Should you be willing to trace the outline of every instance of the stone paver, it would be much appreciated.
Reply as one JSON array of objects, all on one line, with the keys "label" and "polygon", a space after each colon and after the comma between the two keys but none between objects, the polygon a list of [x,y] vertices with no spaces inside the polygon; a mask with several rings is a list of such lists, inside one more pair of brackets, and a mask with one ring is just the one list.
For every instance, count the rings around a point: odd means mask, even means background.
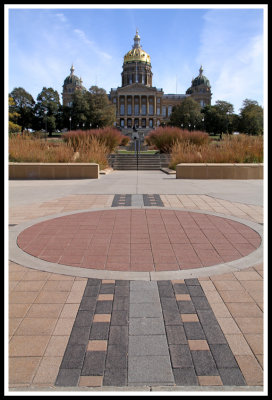
[{"label": "stone paver", "polygon": [[[262,387],[263,383],[263,265],[259,264],[243,270],[191,279],[177,280],[141,281],[85,278],[35,270],[10,262],[9,269],[10,282],[9,331],[9,385],[11,390],[42,388],[68,388],[88,389],[148,387],[160,388],[185,387],[218,389],[226,386],[234,389]],[[201,226],[201,231],[209,241],[205,243],[202,235],[195,231],[191,220],[183,225],[188,231],[186,237],[204,263],[215,259],[208,244],[225,260],[236,252],[241,256],[258,244],[248,229],[244,230],[238,223],[229,223],[230,235],[225,231],[223,235],[228,241],[230,247],[222,249],[222,233],[219,228],[226,229],[229,215],[257,222],[262,222],[262,206],[240,203],[204,195],[190,194],[167,195],[161,193],[160,198],[166,212],[164,221],[170,224],[166,231],[173,250],[182,247],[184,237],[175,231],[175,222],[171,217],[173,209],[202,210],[226,215],[226,219],[215,225],[218,230],[216,238],[211,235],[209,223],[213,219],[204,214],[199,214],[194,222]],[[114,195],[100,195],[86,194],[67,196],[34,204],[12,207],[10,214],[10,224],[16,224],[39,217],[63,212],[112,207]],[[137,266],[147,263],[147,254],[151,248],[154,258],[158,254],[158,265],[167,272],[167,265],[174,269],[165,239],[156,221],[156,213],[150,212],[148,234],[155,237],[153,247],[146,248],[145,238],[147,225],[142,222],[140,210],[133,219],[133,224],[143,227],[140,234],[135,231],[132,255],[140,261]],[[125,241],[109,251],[111,269],[122,265],[119,257],[128,254]],[[73,260],[74,267],[79,264],[77,251],[85,247],[84,236],[80,235],[73,243],[74,252],[67,252],[68,259]],[[143,195],[131,194],[131,205],[123,207],[145,207]],[[65,244],[65,240],[52,241],[51,255],[48,259],[55,260],[56,254]],[[105,246],[97,235],[95,253],[96,263],[105,252]],[[125,240],[126,226],[120,217],[115,233]],[[105,234],[111,220],[107,217],[107,224],[102,224],[97,234]],[[69,238],[69,229],[63,229],[63,237]],[[148,201],[157,200],[151,196]],[[53,235],[49,230],[45,235]],[[180,241],[176,244],[174,236]]]}]

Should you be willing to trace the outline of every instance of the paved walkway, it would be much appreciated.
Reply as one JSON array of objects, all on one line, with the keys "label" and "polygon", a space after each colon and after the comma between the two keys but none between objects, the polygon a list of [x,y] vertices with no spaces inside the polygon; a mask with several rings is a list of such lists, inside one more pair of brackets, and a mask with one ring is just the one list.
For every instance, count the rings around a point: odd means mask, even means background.
[{"label": "paved walkway", "polygon": [[[9,391],[123,391],[200,391],[263,391],[263,269],[261,244],[263,216],[262,197],[262,182],[232,181],[177,181],[162,173],[122,171],[100,177],[99,181],[11,181],[9,222],[11,234],[9,272],[10,287],[9,294]],[[96,256],[84,264],[85,256]],[[130,187],[124,190],[130,173]],[[106,260],[99,265],[97,256]],[[81,263],[75,261],[80,252]],[[108,193],[114,187],[116,192]]]}]

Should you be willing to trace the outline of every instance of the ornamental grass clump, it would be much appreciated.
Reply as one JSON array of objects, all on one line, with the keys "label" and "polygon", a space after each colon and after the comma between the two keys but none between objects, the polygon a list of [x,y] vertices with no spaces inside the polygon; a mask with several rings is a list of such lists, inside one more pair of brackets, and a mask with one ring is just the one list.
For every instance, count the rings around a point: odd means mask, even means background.
[{"label": "ornamental grass clump", "polygon": [[107,157],[108,153],[108,147],[104,144],[99,141],[95,136],[93,136],[88,143],[88,145],[81,149],[78,153],[78,157],[76,158],[76,162],[87,163],[95,163],[99,164],[101,170],[108,166],[108,161]]},{"label": "ornamental grass clump", "polygon": [[181,129],[177,127],[158,127],[146,137],[146,142],[148,146],[158,149],[162,153],[170,153],[173,146],[178,143],[190,143],[198,145],[202,145],[210,141],[210,137],[206,132],[200,131],[190,131],[185,129]]},{"label": "ornamental grass clump", "polygon": [[48,163],[52,162],[59,163],[71,162],[74,152],[72,148],[63,143],[56,145],[41,140],[33,139],[30,135],[24,134],[22,135],[16,135],[12,136],[9,140],[9,162],[33,162]]},{"label": "ornamental grass clump", "polygon": [[175,143],[171,151],[171,158],[169,166],[170,168],[175,169],[176,165],[180,163],[263,163],[263,138],[260,136],[241,135],[243,134],[235,136],[230,135],[226,137],[221,141],[217,142],[206,143],[200,146],[192,143],[186,142]]},{"label": "ornamental grass clump", "polygon": [[39,139],[34,139],[27,135],[14,135],[9,140],[9,162],[50,163],[76,163],[80,162],[89,163],[98,163],[101,170],[108,166],[107,154],[108,156],[108,147],[100,141],[97,137],[93,136],[84,142],[84,146],[81,146],[79,151],[75,151],[71,142],[52,143]]},{"label": "ornamental grass clump", "polygon": [[68,144],[73,147],[74,151],[80,151],[90,143],[95,136],[99,143],[104,144],[107,148],[109,153],[113,152],[122,142],[123,136],[117,129],[109,127],[104,128],[95,129],[89,130],[81,130],[71,131],[63,135],[63,140]]}]

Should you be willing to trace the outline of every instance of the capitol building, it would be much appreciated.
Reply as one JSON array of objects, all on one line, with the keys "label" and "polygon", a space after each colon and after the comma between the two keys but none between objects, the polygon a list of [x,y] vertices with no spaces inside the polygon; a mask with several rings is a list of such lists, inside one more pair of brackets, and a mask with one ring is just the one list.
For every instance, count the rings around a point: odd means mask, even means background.
[{"label": "capitol building", "polygon": [[[112,88],[108,95],[110,100],[116,106],[116,118],[115,125],[125,131],[134,127],[147,131],[169,121],[173,106],[180,104],[187,97],[191,97],[203,107],[211,104],[211,86],[209,81],[203,74],[202,65],[199,70],[199,74],[196,78],[192,79],[191,86],[187,89],[185,94],[165,94],[162,88],[157,88],[152,85],[152,78],[153,76],[150,55],[141,47],[138,30],[134,37],[134,42],[131,50],[126,53],[124,57],[121,75],[121,86],[116,88]],[[62,96],[64,106],[72,106],[72,94],[77,90],[85,91],[82,80],[75,75],[73,65],[70,71],[70,75],[64,80]]]}]

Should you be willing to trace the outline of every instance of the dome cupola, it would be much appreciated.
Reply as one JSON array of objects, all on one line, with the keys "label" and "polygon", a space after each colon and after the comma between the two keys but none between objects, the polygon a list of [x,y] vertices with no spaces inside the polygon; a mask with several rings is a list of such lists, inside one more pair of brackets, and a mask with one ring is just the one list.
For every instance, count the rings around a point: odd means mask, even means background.
[{"label": "dome cupola", "polygon": [[125,54],[124,59],[124,63],[138,62],[150,64],[151,63],[149,54],[148,54],[143,50],[141,45],[140,44],[140,37],[138,31],[137,29],[134,38],[134,44],[129,52]]},{"label": "dome cupola", "polygon": [[199,75],[195,78],[192,81],[192,87],[202,85],[204,85],[210,88],[211,86],[209,81],[206,76],[203,75],[203,69],[202,64],[199,70]]},{"label": "dome cupola", "polygon": [[64,81],[64,85],[70,84],[79,85],[77,86],[82,86],[82,82],[80,78],[79,78],[75,75],[74,74],[74,69],[75,71],[73,64],[70,69],[70,75],[66,77]]}]

